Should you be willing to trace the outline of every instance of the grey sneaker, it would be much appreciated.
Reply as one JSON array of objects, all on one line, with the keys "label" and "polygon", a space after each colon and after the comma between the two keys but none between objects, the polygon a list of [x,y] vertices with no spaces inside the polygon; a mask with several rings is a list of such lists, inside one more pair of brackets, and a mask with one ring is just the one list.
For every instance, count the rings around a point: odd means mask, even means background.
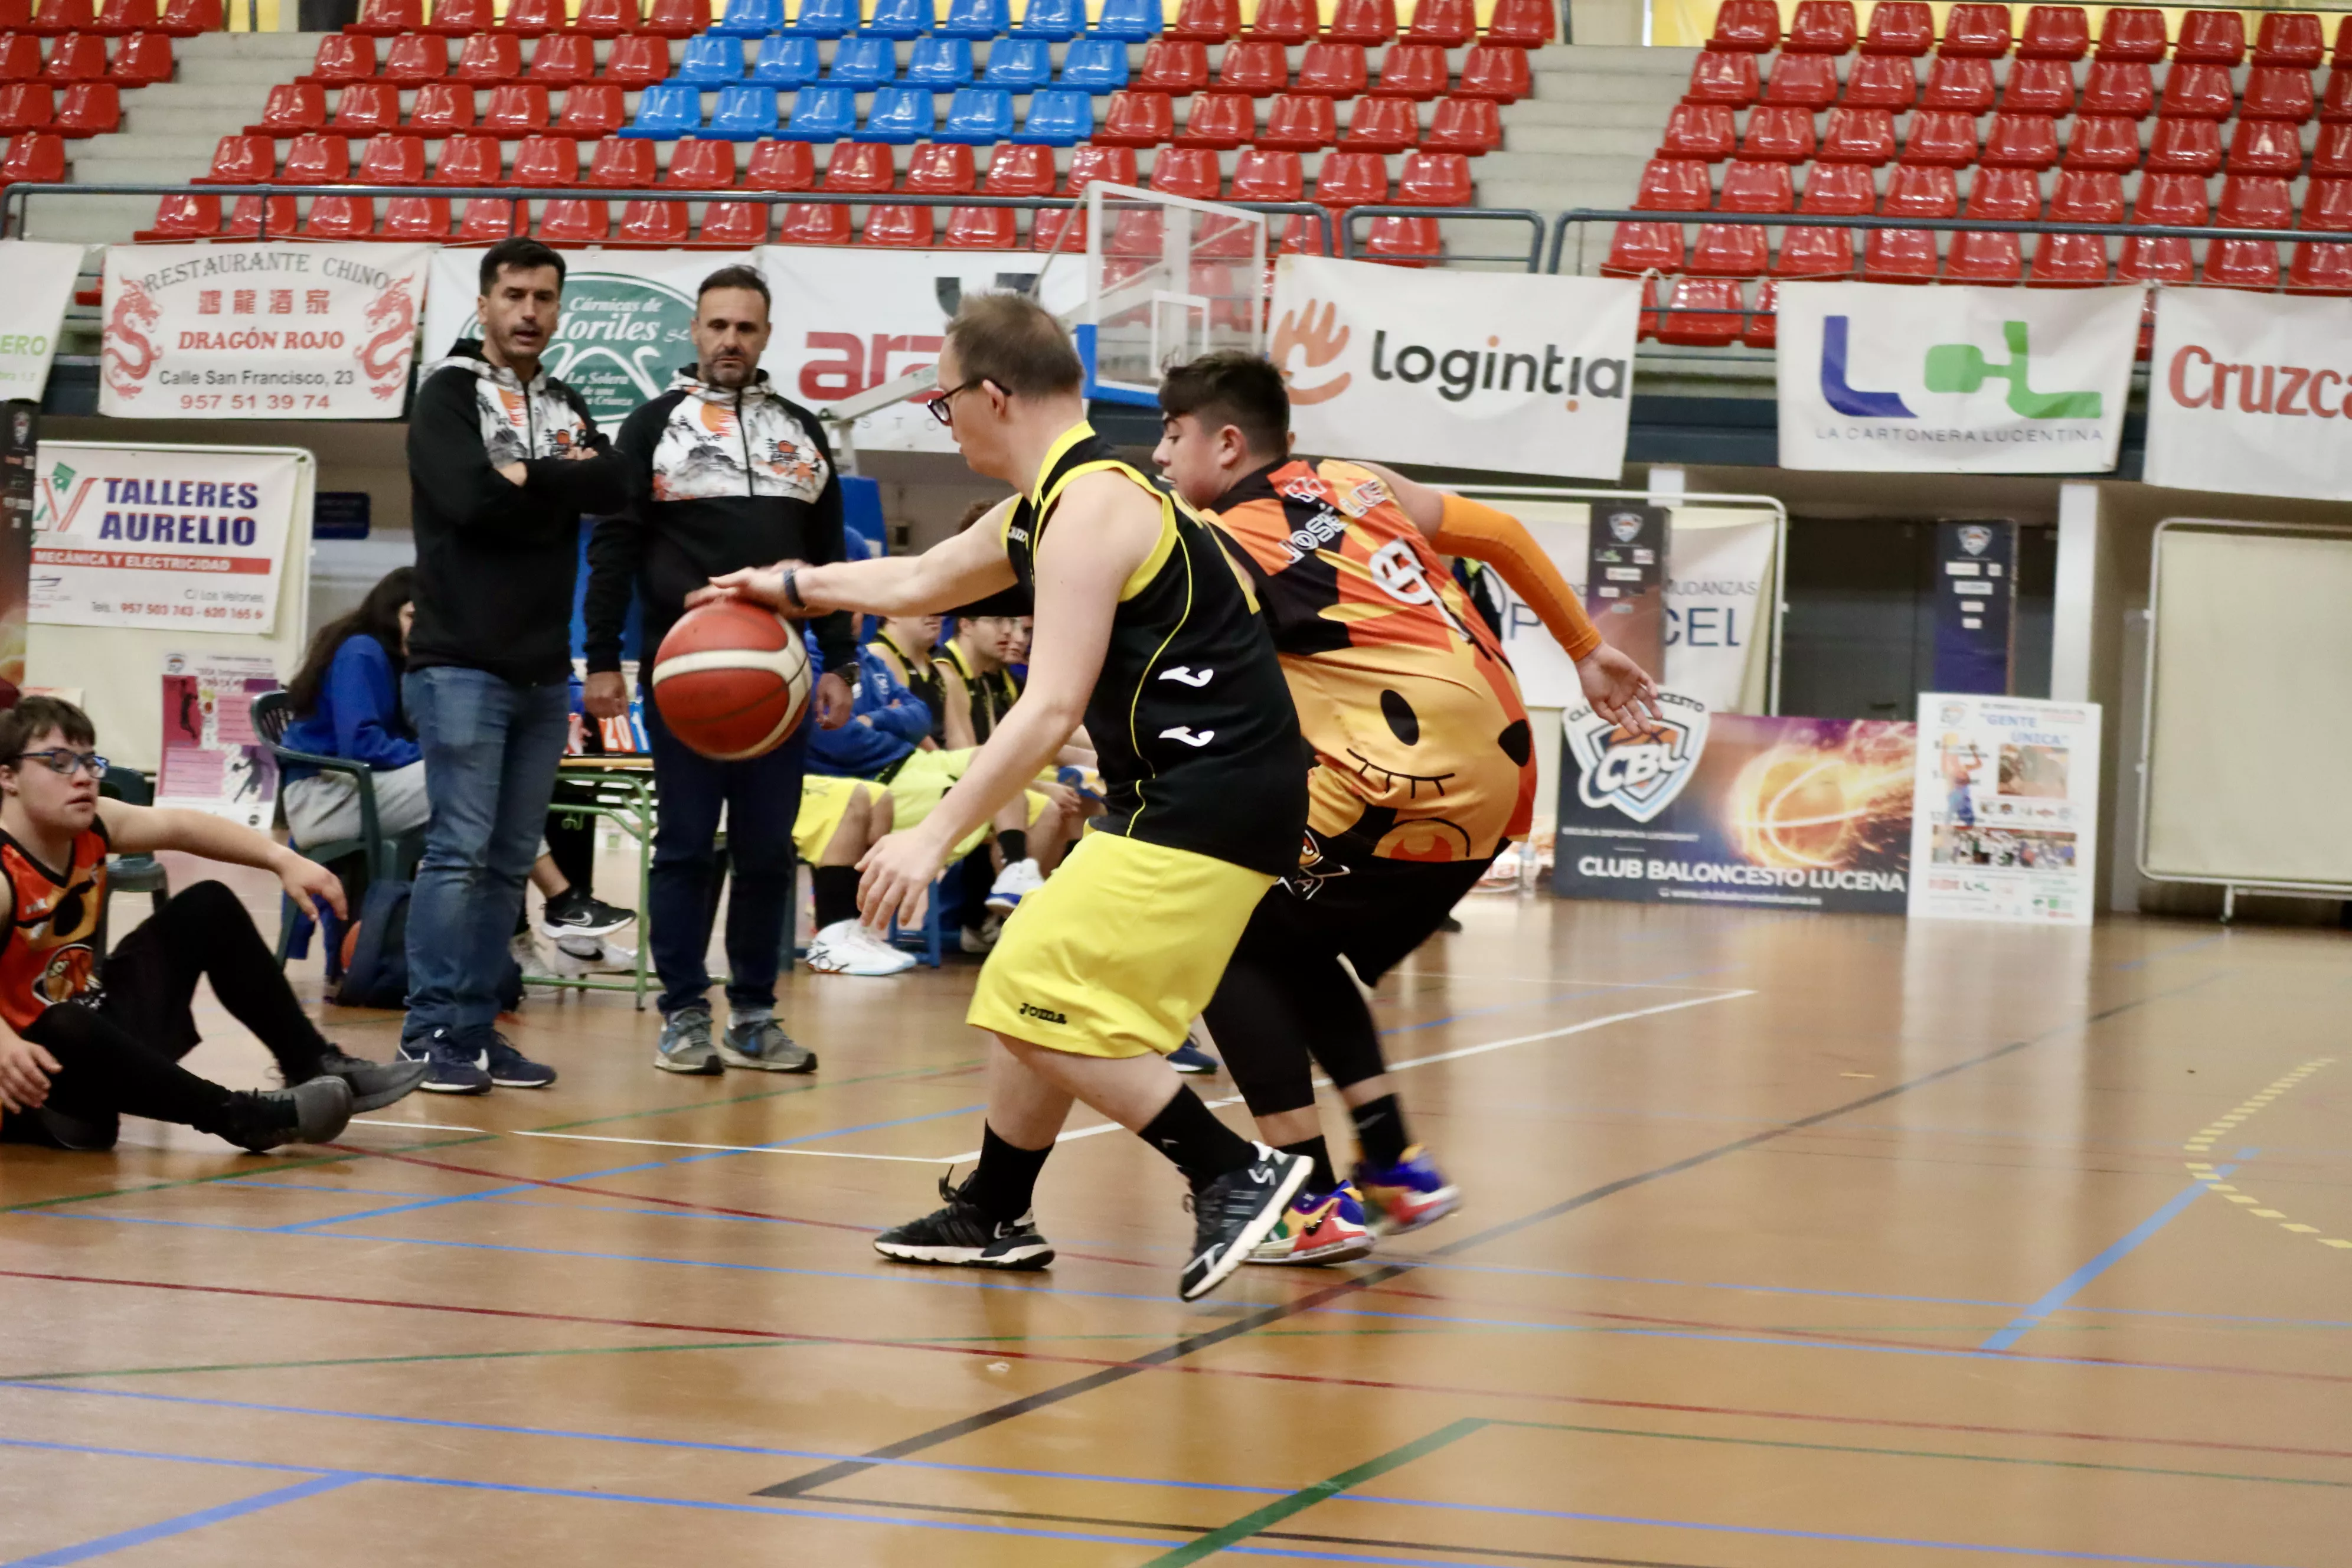
[{"label": "grey sneaker", "polygon": [[716,1075],[723,1072],[711,1037],[712,1017],[707,1007],[698,1005],[681,1008],[666,1018],[654,1063],[660,1069],[682,1074]]},{"label": "grey sneaker", "polygon": [[818,1065],[815,1054],[793,1041],[768,1014],[730,1020],[716,1048],[720,1060],[732,1067],[778,1072],[799,1073],[814,1072]]}]

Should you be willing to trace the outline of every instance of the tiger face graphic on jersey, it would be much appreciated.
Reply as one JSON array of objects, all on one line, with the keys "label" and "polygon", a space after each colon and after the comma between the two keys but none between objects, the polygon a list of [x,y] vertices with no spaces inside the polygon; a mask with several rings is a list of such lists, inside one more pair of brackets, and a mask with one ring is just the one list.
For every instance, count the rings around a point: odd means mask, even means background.
[{"label": "tiger face graphic on jersey", "polygon": [[1310,776],[1310,828],[1339,853],[1435,863],[1488,857],[1530,825],[1536,783],[1531,731],[1515,677],[1496,643],[1419,531],[1370,471],[1346,462],[1293,459],[1246,477],[1216,503],[1211,517],[1252,575],[1317,763]]},{"label": "tiger face graphic on jersey", "polygon": [[0,953],[0,1017],[21,1034],[50,1005],[68,1001],[95,1002],[99,991],[97,931],[104,900],[106,838],[93,829],[77,836],[62,880],[4,835],[0,835],[0,875],[5,875],[14,896],[15,919]]}]

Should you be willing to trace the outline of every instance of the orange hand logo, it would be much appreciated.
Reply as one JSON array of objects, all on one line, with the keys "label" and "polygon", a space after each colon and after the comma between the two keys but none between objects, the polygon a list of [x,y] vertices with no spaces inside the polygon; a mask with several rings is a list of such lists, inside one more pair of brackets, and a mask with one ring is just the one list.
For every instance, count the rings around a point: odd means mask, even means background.
[{"label": "orange hand logo", "polygon": [[1290,402],[1296,405],[1318,404],[1339,396],[1351,383],[1350,372],[1318,386],[1302,387],[1294,383],[1286,363],[1294,348],[1304,352],[1307,370],[1314,370],[1331,364],[1347,347],[1350,329],[1335,326],[1336,305],[1323,304],[1318,321],[1316,302],[1310,300],[1301,310],[1286,312],[1276,325],[1271,346],[1273,362],[1290,384]]}]

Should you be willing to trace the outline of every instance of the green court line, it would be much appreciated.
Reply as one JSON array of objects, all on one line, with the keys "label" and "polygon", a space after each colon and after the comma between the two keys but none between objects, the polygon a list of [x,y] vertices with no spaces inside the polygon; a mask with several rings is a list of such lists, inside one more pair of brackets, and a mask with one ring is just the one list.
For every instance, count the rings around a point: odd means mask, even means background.
[{"label": "green court line", "polygon": [[845,1079],[812,1079],[777,1089],[680,1106],[622,1113],[551,1124],[529,1130],[542,1132],[558,1132],[622,1121],[711,1109],[852,1085],[929,1075],[939,1075],[982,1065],[984,1057],[961,1061]]},{"label": "green court line", "polygon": [[1256,1510],[1199,1538],[1148,1561],[1142,1568],[1178,1568],[1213,1554],[1349,1489],[1404,1466],[1493,1424],[1481,1418],[1463,1418],[1424,1436]]},{"label": "green court line", "polygon": [[[0,1205],[0,1215],[112,1197],[131,1195],[238,1179],[263,1174],[274,1174],[349,1162],[373,1155],[345,1152],[301,1160],[278,1161],[264,1166],[226,1171],[198,1177],[173,1180],[136,1187],[110,1189]],[[499,1134],[483,1133],[425,1142],[404,1152],[419,1152],[489,1141]]]}]

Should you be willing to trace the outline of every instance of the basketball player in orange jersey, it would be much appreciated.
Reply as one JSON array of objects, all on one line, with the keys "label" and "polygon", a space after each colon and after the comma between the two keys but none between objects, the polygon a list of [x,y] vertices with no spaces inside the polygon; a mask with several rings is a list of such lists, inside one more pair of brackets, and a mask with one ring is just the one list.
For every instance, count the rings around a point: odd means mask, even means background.
[{"label": "basketball player in orange jersey", "polygon": [[[1515,518],[1369,464],[1291,458],[1286,387],[1266,360],[1234,353],[1210,354],[1168,373],[1160,390],[1164,435],[1154,458],[1185,500],[1205,510],[1253,580],[1314,756],[1303,856],[1255,910],[1204,1016],[1267,1142],[1313,1161],[1316,1173],[1252,1261],[1289,1265],[1361,1257],[1376,1233],[1412,1231],[1454,1211],[1459,1192],[1410,1138],[1358,980],[1370,984],[1433,934],[1507,842],[1528,833],[1537,780],[1532,735],[1516,679],[1495,637],[1438,558],[1438,552],[1490,563],[1576,662],[1584,691],[1603,716],[1637,727],[1656,696],[1650,676],[1601,638],[1566,582]],[[1350,1184],[1337,1176],[1315,1110],[1310,1055],[1350,1109],[1362,1154]]]},{"label": "basketball player in orange jersey", "polygon": [[802,614],[849,609],[901,618],[970,602],[1020,584],[1034,593],[1034,638],[1026,690],[1001,718],[961,778],[919,827],[887,836],[865,856],[860,905],[869,922],[914,921],[951,848],[1020,794],[1086,721],[1109,807],[1052,879],[1024,897],[983,967],[968,1021],[992,1033],[989,1105],[981,1165],[940,1210],[878,1236],[877,1249],[898,1260],[998,1268],[1041,1268],[1053,1255],[1031,1216],[1031,1190],[1075,1098],[1139,1134],[1191,1182],[1198,1229],[1181,1294],[1197,1299],[1225,1279],[1274,1226],[1308,1173],[1309,1161],[1251,1143],[1219,1121],[1169,1066],[1265,890],[1295,864],[1306,815],[1305,750],[1279,666],[1245,584],[1201,520],[1114,454],[1087,424],[1082,365],[1060,323],[1024,295],[969,295],[947,331],[933,408],[974,470],[1018,488],[1023,496],[922,555],[728,574],[715,587]]},{"label": "basketball player in orange jersey", "polygon": [[[424,1061],[381,1065],[349,1057],[321,1037],[300,1009],[276,959],[236,895],[217,880],[184,888],[106,955],[100,949],[108,855],[172,849],[272,871],[293,900],[315,917],[318,900],[343,913],[341,887],[330,871],[240,825],[197,812],[146,808],[99,796],[107,760],[94,753],[94,728],[77,706],[36,695],[0,715],[0,1103],[7,1140],[82,1150],[111,1149],[123,1112],[192,1126],[257,1152],[289,1142],[321,1142],[338,1136],[353,1111],[384,1107],[413,1090],[428,1072]],[[184,1070],[178,1060],[199,1043],[190,1002],[201,979],[273,1055],[289,1089],[236,1092]]]}]

